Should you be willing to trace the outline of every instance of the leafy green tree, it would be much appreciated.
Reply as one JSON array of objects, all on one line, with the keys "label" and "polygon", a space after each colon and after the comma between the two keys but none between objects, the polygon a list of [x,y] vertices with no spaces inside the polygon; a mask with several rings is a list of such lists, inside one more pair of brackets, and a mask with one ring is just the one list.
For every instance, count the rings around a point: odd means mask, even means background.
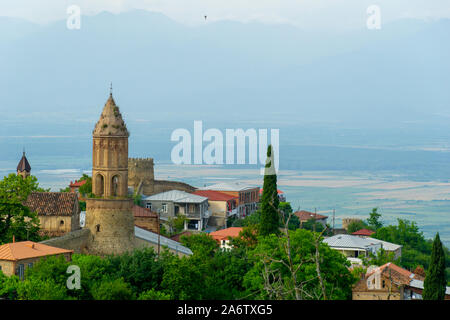
[{"label": "leafy green tree", "polygon": [[267,152],[267,159],[265,167],[264,181],[263,186],[263,193],[261,199],[261,212],[260,225],[259,230],[260,234],[264,236],[272,234],[279,234],[279,213],[278,209],[279,205],[279,201],[277,189],[277,176],[275,171],[274,158],[271,145],[269,145]]},{"label": "leafy green tree", "polygon": [[183,234],[180,239],[182,244],[192,250],[195,255],[200,255],[203,257],[212,257],[217,249],[219,248],[219,244],[209,235],[205,233],[201,233],[197,234],[193,234],[188,236]]},{"label": "leafy green tree", "polygon": [[133,196],[133,201],[135,205],[142,206],[142,195],[140,194],[136,194],[136,192]]},{"label": "leafy green tree", "polygon": [[284,228],[285,226],[285,222],[289,220],[288,227],[289,230],[294,230],[299,228],[300,226],[300,222],[297,216],[293,214],[293,210],[289,202],[280,202],[279,205],[280,219],[280,223],[279,227]]},{"label": "leafy green tree", "polygon": [[26,207],[20,203],[14,202],[11,199],[3,202],[0,199],[0,244],[13,242],[13,235],[16,241],[22,241],[26,240],[37,241],[41,241],[41,237],[39,236],[40,222],[36,213],[30,211],[28,207]]},{"label": "leafy green tree", "polygon": [[12,173],[2,179],[0,182],[0,202],[19,203],[23,203],[28,197],[31,192],[49,192],[51,189],[44,189],[40,187],[36,177],[31,175],[25,178],[16,174]]},{"label": "leafy green tree", "polygon": [[163,270],[162,263],[157,259],[157,255],[153,248],[144,248],[132,251],[131,253],[128,252],[121,255],[110,256],[106,259],[108,263],[108,269],[112,270],[111,275],[115,278],[123,278],[125,282],[129,283],[134,293],[139,294],[154,288],[158,288],[160,283],[162,280]]},{"label": "leafy green tree", "polygon": [[174,256],[165,263],[163,278],[161,283],[162,291],[177,300],[196,300],[209,298],[205,294],[204,278],[207,273],[208,269],[203,260],[197,257],[185,257],[179,258]]},{"label": "leafy green tree", "polygon": [[446,286],[445,261],[445,256],[442,244],[440,240],[439,233],[437,233],[433,242],[431,260],[424,283],[423,300],[444,300],[445,296]]},{"label": "leafy green tree", "polygon": [[110,279],[106,278],[101,281],[95,284],[92,289],[92,295],[95,300],[129,300],[133,299],[133,293],[131,288],[129,284],[125,282],[122,278],[114,279]]},{"label": "leafy green tree", "polygon": [[39,228],[39,220],[36,214],[32,212],[26,207],[23,204],[26,200],[31,192],[35,191],[40,192],[46,192],[47,190],[40,188],[36,177],[32,176],[24,177],[14,174],[9,174],[0,181],[0,243],[5,243],[12,242],[13,234],[17,241],[27,240],[40,241],[41,239],[38,234]]},{"label": "leafy green tree", "polygon": [[169,217],[167,223],[169,227],[169,236],[171,236],[179,233],[183,231],[185,223],[187,220],[186,216],[182,214],[180,214],[175,217]]},{"label": "leafy green tree", "polygon": [[[326,226],[319,222],[317,222],[313,217],[302,224],[302,228],[311,231],[313,231],[321,233],[324,232]],[[328,231],[329,232],[325,231],[325,233],[327,234],[325,235],[331,234],[331,230],[327,229]]]},{"label": "leafy green tree", "polygon": [[60,284],[56,283],[51,279],[45,279],[31,278],[24,281],[18,283],[17,291],[18,299],[23,300],[64,300],[68,299],[67,292],[66,288]]},{"label": "leafy green tree", "polygon": [[[244,278],[244,286],[246,287],[248,296],[257,299],[320,299],[324,298],[317,267],[315,239],[313,232],[302,229],[288,232],[289,238],[286,234],[278,238],[275,234],[265,237],[259,237],[257,246],[249,255],[253,265]],[[319,242],[318,253],[322,282],[328,299],[351,299],[351,287],[355,280],[348,269],[349,263],[341,253],[330,248],[324,242]]]},{"label": "leafy green tree", "polygon": [[80,212],[81,211],[86,211],[86,202],[84,201],[79,201]]},{"label": "leafy green tree", "polygon": [[92,178],[86,174],[83,174],[79,181],[86,181],[86,183],[81,186],[80,186],[78,190],[81,195],[85,197],[92,193]]},{"label": "leafy green tree", "polygon": [[138,300],[171,300],[171,296],[168,294],[164,293],[160,291],[157,291],[153,289],[149,289],[151,290],[146,291],[139,295]]},{"label": "leafy green tree", "polygon": [[62,300],[70,298],[66,285],[68,275],[66,273],[68,265],[63,256],[49,256],[51,257],[46,257],[35,263],[33,267],[26,270],[25,279],[17,284],[17,299],[34,300]]},{"label": "leafy green tree", "polygon": [[374,265],[379,266],[381,266],[387,263],[391,262],[397,265],[400,264],[400,258],[395,259],[395,253],[393,252],[388,252],[382,248],[375,254],[371,253],[370,251],[367,257],[362,257],[363,264],[366,266]]},{"label": "leafy green tree", "polygon": [[369,227],[364,221],[360,220],[356,220],[349,223],[349,224],[347,228],[347,232],[350,234],[359,230],[364,229],[369,229]]},{"label": "leafy green tree", "polygon": [[376,211],[378,210],[377,208],[373,208],[371,214],[370,212],[370,216],[366,221],[366,223],[368,227],[368,229],[375,231],[376,231],[382,227],[383,225],[383,223],[381,221],[381,214]]},{"label": "leafy green tree", "polygon": [[239,227],[254,226],[258,228],[261,222],[261,209],[258,209],[250,215],[247,215],[245,218],[241,219],[235,219],[232,225],[234,227]]},{"label": "leafy green tree", "polygon": [[19,285],[20,281],[18,277],[14,275],[9,277],[8,277],[3,274],[1,270],[0,271],[0,299],[14,300],[18,299],[17,288]]},{"label": "leafy green tree", "polygon": [[[90,300],[94,299],[92,292],[92,288],[99,283],[103,281],[106,275],[109,279],[119,272],[117,266],[113,266],[111,262],[108,258],[104,258],[92,255],[74,254],[72,257],[72,261],[66,265],[76,265],[80,268],[81,280],[81,289],[77,290],[69,290],[70,295],[82,300]],[[68,274],[64,273],[64,277],[67,279]]]}]

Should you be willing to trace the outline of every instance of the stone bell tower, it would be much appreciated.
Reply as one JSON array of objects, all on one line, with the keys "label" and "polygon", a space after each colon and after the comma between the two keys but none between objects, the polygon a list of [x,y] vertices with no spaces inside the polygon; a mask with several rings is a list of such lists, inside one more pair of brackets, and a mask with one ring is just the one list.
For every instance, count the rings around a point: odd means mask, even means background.
[{"label": "stone bell tower", "polygon": [[101,115],[93,131],[93,155],[92,188],[94,197],[87,199],[86,226],[91,232],[90,244],[88,249],[89,253],[98,255],[117,254],[132,250],[135,246],[134,222],[132,211],[133,201],[128,195],[128,141],[129,133],[111,93],[104,107]]}]

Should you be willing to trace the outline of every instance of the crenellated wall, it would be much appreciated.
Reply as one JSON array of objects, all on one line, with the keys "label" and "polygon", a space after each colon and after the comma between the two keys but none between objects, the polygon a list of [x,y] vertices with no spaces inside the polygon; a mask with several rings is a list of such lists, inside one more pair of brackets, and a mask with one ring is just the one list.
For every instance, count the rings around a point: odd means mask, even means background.
[{"label": "crenellated wall", "polygon": [[153,158],[128,158],[128,186],[133,188],[135,192],[149,196],[155,194],[172,190],[178,190],[188,192],[194,192],[195,188],[186,183],[174,181],[158,180],[154,180],[154,162]]}]

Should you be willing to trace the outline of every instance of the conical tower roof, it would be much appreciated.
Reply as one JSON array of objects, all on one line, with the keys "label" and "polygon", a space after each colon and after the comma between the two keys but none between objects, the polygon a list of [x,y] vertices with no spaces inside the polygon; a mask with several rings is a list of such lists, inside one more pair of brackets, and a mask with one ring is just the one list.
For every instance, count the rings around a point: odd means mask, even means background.
[{"label": "conical tower roof", "polygon": [[25,155],[25,152],[23,152],[23,155],[17,167],[17,171],[20,172],[25,172],[23,171],[29,172],[31,171],[31,167]]},{"label": "conical tower roof", "polygon": [[103,137],[113,136],[122,137],[128,137],[129,133],[123,120],[118,105],[117,107],[111,93],[104,107],[99,120],[94,128],[93,135],[98,137],[102,136]]}]

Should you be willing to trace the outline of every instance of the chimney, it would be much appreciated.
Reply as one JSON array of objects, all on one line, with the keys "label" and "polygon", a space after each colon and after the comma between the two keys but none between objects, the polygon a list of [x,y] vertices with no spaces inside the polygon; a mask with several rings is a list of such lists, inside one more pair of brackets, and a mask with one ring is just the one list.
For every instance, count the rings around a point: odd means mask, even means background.
[{"label": "chimney", "polygon": [[13,243],[15,243],[15,235],[13,235]]}]

